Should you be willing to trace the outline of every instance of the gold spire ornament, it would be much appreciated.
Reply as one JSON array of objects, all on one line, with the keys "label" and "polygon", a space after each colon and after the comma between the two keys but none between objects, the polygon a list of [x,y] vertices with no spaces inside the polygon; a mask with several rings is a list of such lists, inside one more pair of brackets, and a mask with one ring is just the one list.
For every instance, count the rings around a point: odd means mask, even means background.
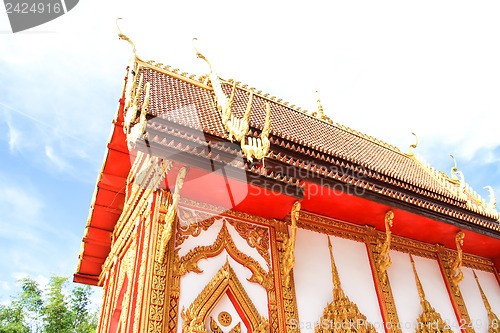
[{"label": "gold spire ornament", "polygon": [[316,91],[317,97],[318,106],[318,110],[316,114],[316,118],[321,120],[325,120],[325,116],[324,113],[320,100],[318,91]]},{"label": "gold spire ornament", "polygon": [[476,281],[482,297],[483,301],[484,304],[488,314],[489,323],[488,330],[489,333],[500,333],[500,321],[496,314],[492,312],[492,310],[487,298],[483,291],[483,290],[480,284],[477,276],[474,270],[473,269],[473,274]]},{"label": "gold spire ornament", "polygon": [[372,324],[368,322],[366,316],[361,313],[355,303],[351,302],[342,289],[340,280],[333,256],[332,248],[329,235],[327,236],[331,262],[333,289],[333,301],[331,302],[324,308],[323,315],[315,328],[315,333],[325,333],[330,332],[341,333],[345,332],[368,333],[375,333],[376,331]]},{"label": "gold spire ornament", "polygon": [[412,255],[410,253],[410,259],[412,266],[420,300],[422,311],[417,320],[417,324],[416,331],[418,333],[422,332],[429,333],[451,333],[453,332],[448,324],[442,320],[441,316],[430,304],[425,298],[425,294],[417,273]]},{"label": "gold spire ornament", "polygon": [[463,241],[465,236],[464,232],[460,230],[457,233],[455,237],[455,241],[457,249],[457,257],[452,261],[450,265],[451,269],[453,275],[450,277],[450,281],[455,292],[458,296],[459,290],[458,283],[462,281],[464,277],[461,269],[462,267],[462,260],[463,252],[461,248],[463,245]]}]

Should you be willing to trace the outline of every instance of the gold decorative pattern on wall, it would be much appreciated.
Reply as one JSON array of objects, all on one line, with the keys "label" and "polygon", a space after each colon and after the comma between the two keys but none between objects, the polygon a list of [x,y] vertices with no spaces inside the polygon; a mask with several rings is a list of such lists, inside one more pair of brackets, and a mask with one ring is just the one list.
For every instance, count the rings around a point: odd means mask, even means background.
[{"label": "gold decorative pattern on wall", "polygon": [[296,239],[297,221],[299,220],[300,212],[301,205],[299,201],[295,201],[292,207],[290,215],[291,221],[291,233],[290,237],[286,237],[282,244],[284,249],[283,257],[282,261],[283,269],[283,274],[286,288],[290,286],[290,273],[294,266],[295,261],[294,252]]},{"label": "gold decorative pattern on wall", "polygon": [[453,284],[452,278],[457,273],[451,268],[451,263],[455,262],[458,257],[458,252],[456,255],[451,251],[444,248],[445,247],[439,244],[435,246],[438,257],[438,262],[441,267],[446,286],[453,306],[458,316],[458,320],[462,325],[467,333],[475,332],[463,298],[458,284]]},{"label": "gold decorative pattern on wall", "polygon": [[183,244],[184,241],[190,237],[196,237],[200,235],[202,231],[206,231],[219,218],[219,216],[207,213],[202,211],[196,210],[187,209],[183,207],[178,207],[178,212],[179,222],[183,222],[177,224],[176,243],[176,248]]},{"label": "gold decorative pattern on wall", "polygon": [[176,243],[176,247],[182,245],[184,241],[190,237],[196,237],[200,235],[202,231],[206,231],[213,225],[216,220],[222,220],[230,224],[247,243],[251,248],[255,248],[260,255],[264,258],[268,266],[271,267],[271,261],[269,251],[269,228],[226,217],[210,214],[202,211],[183,208],[179,207],[179,215],[180,221],[183,221],[183,227],[180,222],[177,226]]},{"label": "gold decorative pattern on wall", "polygon": [[294,260],[293,252],[290,252],[290,242],[291,238],[295,242],[294,230],[293,225],[298,221],[298,212],[299,204],[292,209],[290,218],[292,221],[292,235],[288,236],[288,224],[279,220],[275,220],[277,233],[276,241],[277,241],[279,264],[279,270],[275,270],[274,275],[280,277],[280,286],[281,292],[279,295],[278,300],[282,302],[282,309],[278,309],[278,314],[282,313],[284,316],[284,324],[287,332],[301,332],[298,326],[291,323],[299,322],[293,270],[285,271],[286,265],[290,265],[290,258]]},{"label": "gold decorative pattern on wall", "polygon": [[453,332],[448,324],[442,320],[441,316],[430,304],[425,298],[425,294],[416,270],[415,264],[412,256],[410,253],[410,259],[412,266],[415,278],[419,296],[421,300],[420,302],[422,311],[417,320],[416,332],[418,333],[422,332],[429,333],[437,332],[435,333],[453,333]]},{"label": "gold decorative pattern on wall", "polygon": [[366,332],[375,333],[376,331],[372,324],[368,322],[366,316],[360,312],[356,304],[349,300],[349,298],[344,294],[334,259],[330,240],[330,236],[327,236],[331,262],[332,278],[334,287],[332,292],[333,294],[333,300],[326,306],[315,330],[316,333],[339,332],[353,332],[364,333]]},{"label": "gold decorative pattern on wall", "polygon": [[391,209],[385,213],[385,228],[386,238],[384,242],[379,242],[377,247],[378,257],[377,263],[378,269],[382,278],[382,283],[386,284],[388,279],[386,270],[390,267],[391,263],[391,259],[389,254],[391,246],[391,238],[392,232],[391,234],[390,228],[393,224],[394,213]]},{"label": "gold decorative pattern on wall", "polygon": [[[370,263],[374,277],[375,288],[380,301],[382,316],[386,326],[391,327],[390,331],[398,333],[401,332],[399,324],[399,319],[393,296],[392,290],[387,272],[381,273],[377,264],[380,260],[378,251],[382,248],[379,244],[383,243],[382,238],[383,234],[387,238],[387,234],[378,233],[375,228],[370,226],[365,227],[366,236],[365,240],[368,252]],[[385,277],[385,283],[384,280],[384,275]]]},{"label": "gold decorative pattern on wall", "polygon": [[238,250],[227,229],[225,220],[221,229],[214,243],[210,246],[198,246],[191,250],[179,260],[177,271],[177,275],[181,276],[188,272],[192,271],[198,273],[202,273],[197,264],[200,259],[204,259],[216,256],[226,249],[229,254],[239,262],[243,263],[253,273],[249,281],[260,284],[267,289],[272,289],[274,284],[273,279],[272,272],[266,272],[258,262],[249,256]]},{"label": "gold decorative pattern on wall", "polygon": [[259,254],[265,259],[270,268],[271,262],[269,252],[269,229],[264,227],[239,221],[234,219],[226,218],[225,220],[231,225],[232,225],[241,237],[246,240],[249,246],[256,249]]},{"label": "gold decorative pattern on wall", "polygon": [[[210,311],[225,293],[230,291],[234,298],[243,312],[250,325],[253,332],[259,332],[259,328],[268,324],[266,319],[260,316],[253,303],[239,281],[235,273],[227,261],[204,288],[189,307],[188,309],[183,309],[181,313],[183,333],[195,333],[206,332],[205,327],[207,317]],[[268,330],[264,330],[263,333],[268,333]]]},{"label": "gold decorative pattern on wall", "polygon": [[462,251],[461,246],[463,246],[463,241],[465,236],[464,232],[460,230],[456,233],[455,239],[457,250],[457,254],[456,258],[452,259],[450,262],[450,268],[453,273],[450,277],[450,281],[455,292],[458,296],[459,289],[458,285],[464,278],[462,270],[461,271],[462,265]]}]

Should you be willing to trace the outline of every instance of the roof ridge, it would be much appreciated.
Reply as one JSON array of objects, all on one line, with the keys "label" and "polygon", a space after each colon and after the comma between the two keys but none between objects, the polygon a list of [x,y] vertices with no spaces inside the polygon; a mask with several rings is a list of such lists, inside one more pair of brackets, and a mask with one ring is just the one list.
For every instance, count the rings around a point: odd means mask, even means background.
[{"label": "roof ridge", "polygon": [[[290,103],[280,98],[276,100],[276,96],[269,97],[269,93],[263,93],[262,90],[254,91],[257,89],[252,87],[248,88],[248,84],[241,85],[241,81],[236,81],[236,83],[236,87],[247,92],[253,89],[255,95],[272,102],[283,106],[289,109],[344,131],[376,144],[382,147],[393,151],[407,157],[399,148],[384,141],[367,134],[362,133],[342,124],[333,122],[330,118],[326,117],[328,119],[319,119],[313,115],[308,113],[307,109],[302,110],[294,104],[289,105]],[[163,63],[158,63],[154,60],[144,61],[137,59],[141,63],[155,70],[158,70],[164,74],[171,75],[186,82],[195,84],[206,89],[212,90],[212,87],[207,83],[208,79],[208,75],[199,75],[195,80],[196,74],[189,75],[188,72],[177,73],[181,70],[177,68],[170,70],[171,65],[166,65],[162,67]],[[226,80],[221,78],[222,83],[230,84],[235,82],[234,78]]]},{"label": "roof ridge", "polygon": [[[294,104],[291,105],[287,102],[265,93],[263,94],[261,90],[255,91],[257,88],[249,87],[246,83],[242,85],[240,81],[236,81],[236,88],[248,92],[254,89],[254,94],[264,99],[311,118],[368,141],[416,162],[422,168],[435,179],[442,188],[450,193],[456,200],[464,202],[458,194],[456,186],[445,173],[433,167],[419,154],[410,155],[403,152],[397,147],[374,137],[355,130],[345,125],[338,123],[334,123],[330,118],[320,119],[313,115],[308,113],[308,110],[302,110]],[[208,75],[198,75],[185,72],[177,73],[181,70],[177,68],[171,69],[172,65],[167,65],[151,60],[145,62],[136,57],[136,60],[140,65],[195,85],[208,90],[213,90],[212,86],[208,83]],[[498,213],[494,214],[489,211],[487,202],[466,182],[464,186],[466,192],[475,200],[475,204],[471,204],[468,199],[464,201],[469,206],[469,210],[473,211],[482,215],[498,219]],[[233,84],[236,80],[232,79],[225,80],[219,77],[222,84]]]},{"label": "roof ridge", "polygon": [[[486,199],[481,197],[465,180],[463,177],[461,181],[457,179],[454,180],[448,176],[445,172],[439,170],[431,166],[431,164],[424,159],[423,156],[417,153],[412,156],[415,161],[447,190],[453,195],[455,199],[464,203],[467,205],[469,210],[498,220],[499,215],[495,208],[489,209]],[[466,192],[475,200],[471,202],[465,192]],[[460,190],[462,190],[463,195],[460,194]]]},{"label": "roof ridge", "polygon": [[[295,104],[289,105],[288,106],[289,102],[284,102],[281,98],[277,100],[275,96],[269,97],[269,93],[263,94],[260,89],[259,91],[253,93],[258,96],[274,103],[279,104],[289,109],[309,117],[316,120],[332,126],[339,129],[369,141],[387,149],[389,149],[406,157],[406,154],[402,153],[399,148],[384,141],[378,139],[374,137],[355,130],[347,126],[343,125],[339,123],[335,123],[329,118],[323,120],[316,117],[312,114],[307,113],[309,110],[301,110],[301,107],[295,108]],[[257,88],[250,87],[249,89],[247,84],[241,85],[241,81],[236,81],[236,87],[237,87],[248,92],[253,89],[255,90]],[[222,83],[231,84],[234,82],[234,79],[225,80],[221,78]]]}]

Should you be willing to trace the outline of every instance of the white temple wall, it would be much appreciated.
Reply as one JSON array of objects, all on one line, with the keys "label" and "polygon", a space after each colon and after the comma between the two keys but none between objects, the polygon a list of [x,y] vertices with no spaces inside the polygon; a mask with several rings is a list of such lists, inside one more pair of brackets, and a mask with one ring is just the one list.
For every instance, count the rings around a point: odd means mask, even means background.
[{"label": "white temple wall", "polygon": [[[478,333],[484,333],[488,332],[489,319],[487,313],[481,294],[474,277],[472,269],[465,267],[463,267],[464,280],[459,283],[460,289],[470,317],[474,330]],[[500,287],[493,273],[483,271],[475,270],[484,293],[486,296],[493,312],[498,315],[500,314]]]},{"label": "white temple wall", "polygon": [[[416,321],[422,312],[418,291],[409,254],[391,250],[390,253],[392,264],[388,270],[393,296],[401,326],[402,331],[406,333],[415,332]],[[458,324],[454,310],[437,260],[417,256],[413,256],[417,273],[422,285],[427,300],[431,305],[441,316],[441,318],[449,323],[454,332],[459,332]]]},{"label": "white temple wall", "polygon": [[[298,229],[296,242],[294,276],[299,319],[301,326],[301,333],[314,332],[314,327],[323,314],[323,310],[333,298],[332,293],[333,287],[331,265],[327,236],[319,233],[303,229]],[[330,236],[335,263],[338,271],[342,289],[347,297],[358,306],[360,312],[366,316],[368,321],[376,327],[378,332],[383,332],[382,318],[374,285],[366,244],[333,236]]]}]

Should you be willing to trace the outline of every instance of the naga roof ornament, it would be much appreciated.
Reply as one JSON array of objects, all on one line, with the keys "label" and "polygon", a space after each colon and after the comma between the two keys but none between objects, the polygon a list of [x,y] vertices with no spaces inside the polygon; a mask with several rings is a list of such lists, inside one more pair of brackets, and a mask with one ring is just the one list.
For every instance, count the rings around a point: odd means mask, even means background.
[{"label": "naga roof ornament", "polygon": [[415,155],[412,149],[416,149],[418,144],[418,139],[417,135],[413,132],[411,133],[414,137],[415,135],[415,143],[410,145],[408,149],[410,151],[406,154],[410,157],[416,156]]},{"label": "naga roof ornament", "polygon": [[235,96],[236,86],[241,84],[233,79],[231,96],[228,99],[222,88],[222,81],[219,77],[206,57],[199,52],[195,44],[196,38],[193,38],[193,46],[198,57],[206,61],[209,67],[210,71],[208,78],[212,86],[214,92],[217,105],[217,109],[221,114],[222,122],[225,128],[228,133],[228,137],[231,141],[235,140],[241,143],[241,149],[246,158],[252,162],[254,157],[259,160],[267,156],[270,146],[270,142],[268,138],[270,131],[270,126],[271,120],[270,116],[271,110],[268,102],[264,106],[267,112],[260,138],[252,137],[245,138],[249,130],[249,122],[253,98],[253,89],[250,90],[246,111],[243,118],[239,118],[234,115],[232,111]]}]

